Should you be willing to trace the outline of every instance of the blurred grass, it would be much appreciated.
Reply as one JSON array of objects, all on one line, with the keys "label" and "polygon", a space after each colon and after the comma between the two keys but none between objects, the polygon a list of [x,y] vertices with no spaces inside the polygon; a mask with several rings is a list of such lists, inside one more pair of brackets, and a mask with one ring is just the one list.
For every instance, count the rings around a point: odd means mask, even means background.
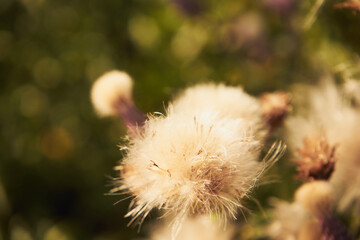
[{"label": "blurred grass", "polygon": [[[360,48],[360,14],[353,11],[333,9],[333,5],[341,1],[327,1],[320,10],[316,20],[308,31],[303,28],[304,21],[315,1],[300,2],[295,0],[225,1],[156,0],[152,1],[91,0],[87,1],[73,0],[0,0],[0,153],[0,239],[24,240],[31,239],[92,239],[103,240],[136,238],[136,229],[126,227],[128,220],[123,218],[130,200],[112,206],[121,197],[105,196],[109,189],[110,176],[114,176],[113,167],[122,157],[117,147],[126,131],[118,119],[97,119],[89,101],[89,90],[93,81],[104,72],[115,68],[128,71],[135,79],[135,99],[139,107],[146,112],[163,111],[163,106],[178,90],[195,83],[209,81],[224,82],[231,85],[241,85],[252,94],[275,90],[287,90],[293,82],[314,82],[325,73],[333,73],[339,64],[357,65]],[[296,184],[292,178],[293,167],[284,158],[270,173],[280,176],[281,184],[268,185],[257,190],[256,195],[266,209],[268,197],[277,196],[289,199]]]}]

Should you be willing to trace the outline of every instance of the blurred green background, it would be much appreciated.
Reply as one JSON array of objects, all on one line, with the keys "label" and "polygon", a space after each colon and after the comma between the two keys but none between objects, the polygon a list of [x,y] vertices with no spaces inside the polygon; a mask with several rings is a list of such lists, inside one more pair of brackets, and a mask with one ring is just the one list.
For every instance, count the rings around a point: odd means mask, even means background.
[{"label": "blurred green background", "polygon": [[[176,0],[0,0],[0,234],[0,239],[23,240],[39,239],[52,240],[93,239],[99,240],[128,239],[146,235],[142,230],[139,236],[134,228],[125,227],[130,219],[124,219],[129,200],[113,205],[122,196],[105,196],[111,188],[111,177],[116,176],[113,168],[122,157],[118,147],[125,133],[124,127],[119,119],[97,119],[89,99],[89,92],[93,81],[103,73],[114,68],[127,71],[135,80],[135,100],[140,109],[146,112],[163,111],[163,106],[177,91],[195,83],[211,81],[224,82],[230,85],[243,85],[248,92],[256,95],[266,91],[287,90],[295,82],[315,83],[323,74],[333,74],[339,79],[353,76],[359,67],[360,37],[360,15],[356,10],[333,8],[335,4],[343,1],[258,0],[254,1]],[[292,178],[293,168],[284,158],[271,172],[279,178],[280,182],[257,189],[256,195],[266,209],[269,195],[290,199],[296,182]],[[257,233],[249,229],[254,238]],[[253,221],[266,221],[261,218]]]}]

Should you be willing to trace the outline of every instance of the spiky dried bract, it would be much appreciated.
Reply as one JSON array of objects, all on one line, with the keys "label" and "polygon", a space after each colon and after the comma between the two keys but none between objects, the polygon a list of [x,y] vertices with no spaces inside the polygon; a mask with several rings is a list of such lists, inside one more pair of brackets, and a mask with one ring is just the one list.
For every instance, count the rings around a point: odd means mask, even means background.
[{"label": "spiky dried bract", "polygon": [[268,129],[262,118],[260,101],[257,99],[244,92],[241,87],[232,87],[221,84],[201,84],[187,89],[177,97],[173,103],[173,111],[176,112],[186,114],[192,114],[203,111],[211,111],[216,113],[219,118],[243,119],[245,123],[256,133],[256,137],[260,140],[262,140],[268,135]]},{"label": "spiky dried bract", "polygon": [[330,146],[327,141],[325,137],[312,136],[314,137],[306,137],[303,141],[303,147],[296,150],[299,157],[293,160],[294,162],[298,164],[297,170],[298,172],[298,178],[305,180],[328,180],[331,176],[335,166],[335,154],[336,146]]},{"label": "spiky dried bract", "polygon": [[298,202],[312,215],[320,219],[326,218],[331,215],[334,202],[334,195],[333,188],[329,182],[325,181],[314,181],[307,183],[303,184],[296,192],[295,197],[297,202]]},{"label": "spiky dried bract", "polygon": [[270,129],[274,129],[282,124],[285,118],[290,111],[291,109],[290,100],[290,96],[288,93],[284,92],[275,92],[273,93],[265,93],[261,95],[261,110],[264,121],[267,123],[270,128]]},{"label": "spiky dried bract", "polygon": [[[190,218],[186,218],[183,223],[183,226],[178,235],[176,239],[179,240],[199,240],[203,239],[210,240],[231,240],[234,233],[234,226],[229,227],[225,230],[215,221],[206,216],[200,216],[198,217]],[[151,240],[167,240],[171,239],[172,235],[171,227],[169,227],[170,223],[166,222],[169,224],[162,224],[162,226],[154,229],[156,230],[151,234]]]},{"label": "spiky dried bract", "polygon": [[98,78],[94,83],[91,92],[91,99],[94,106],[98,114],[103,117],[107,116],[118,115],[118,111],[127,107],[121,105],[128,103],[132,103],[132,90],[133,82],[130,76],[126,73],[121,71],[114,70],[109,72],[108,72]]}]

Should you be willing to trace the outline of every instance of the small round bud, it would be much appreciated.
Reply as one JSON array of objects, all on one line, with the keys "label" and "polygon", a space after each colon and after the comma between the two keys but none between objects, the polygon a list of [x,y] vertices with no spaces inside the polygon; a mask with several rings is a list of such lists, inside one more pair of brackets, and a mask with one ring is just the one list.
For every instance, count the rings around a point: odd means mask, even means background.
[{"label": "small round bud", "polygon": [[296,191],[295,197],[296,201],[300,203],[309,213],[316,217],[320,219],[327,217],[332,214],[331,213],[334,199],[332,186],[328,182],[324,181],[315,181],[304,184]]},{"label": "small round bud", "polygon": [[108,72],[98,78],[94,83],[92,87],[91,94],[91,99],[94,106],[98,114],[103,117],[110,116],[119,115],[119,111],[122,111],[122,109],[127,107],[127,105],[132,105],[132,90],[133,82],[131,78],[127,73],[115,70]]}]

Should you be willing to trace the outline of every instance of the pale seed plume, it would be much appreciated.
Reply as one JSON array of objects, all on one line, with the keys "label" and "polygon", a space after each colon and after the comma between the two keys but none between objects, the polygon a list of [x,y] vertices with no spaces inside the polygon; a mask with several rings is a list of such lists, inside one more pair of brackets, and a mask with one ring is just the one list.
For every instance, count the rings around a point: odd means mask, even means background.
[{"label": "pale seed plume", "polygon": [[[198,240],[202,239],[211,240],[231,240],[234,234],[235,230],[234,226],[229,227],[225,230],[220,226],[216,219],[212,219],[207,216],[199,216],[197,217],[189,217],[184,220],[183,226],[177,236],[177,240]],[[160,226],[156,226],[154,231],[151,234],[150,240],[169,240],[172,236],[172,232],[169,226],[172,222],[166,221]]]}]

